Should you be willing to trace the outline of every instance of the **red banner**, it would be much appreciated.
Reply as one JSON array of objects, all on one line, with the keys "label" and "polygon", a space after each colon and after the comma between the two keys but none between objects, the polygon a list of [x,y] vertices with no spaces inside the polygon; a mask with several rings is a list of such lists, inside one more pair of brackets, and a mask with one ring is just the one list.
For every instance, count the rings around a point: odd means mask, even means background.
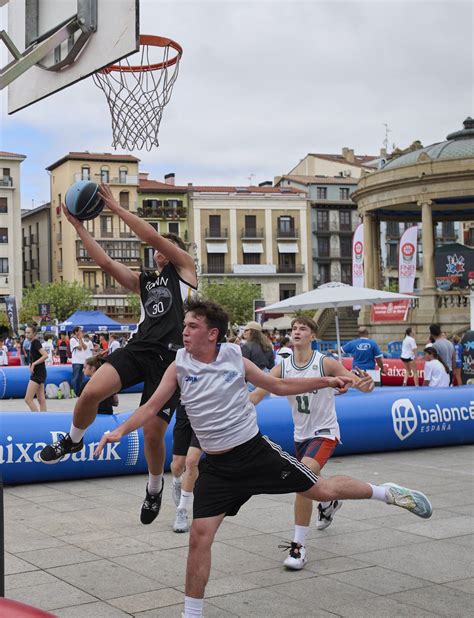
[{"label": "red banner", "polygon": [[377,322],[406,321],[409,307],[410,301],[406,300],[398,301],[373,305],[371,309],[371,322]]},{"label": "red banner", "polygon": [[[383,358],[384,373],[381,377],[383,386],[402,386],[405,370],[404,363],[398,359],[391,359]],[[416,363],[420,385],[423,384],[424,374],[424,368],[425,362],[422,357],[416,357]],[[351,370],[352,366],[352,358],[343,358],[342,362],[346,369]],[[413,386],[414,384],[413,376],[408,379],[408,386]]]}]

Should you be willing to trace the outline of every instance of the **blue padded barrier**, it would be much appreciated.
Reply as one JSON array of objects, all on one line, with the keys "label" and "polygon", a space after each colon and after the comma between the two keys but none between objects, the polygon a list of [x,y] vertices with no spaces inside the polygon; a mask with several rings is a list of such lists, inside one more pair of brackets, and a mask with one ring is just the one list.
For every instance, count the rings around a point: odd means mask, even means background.
[{"label": "blue padded barrier", "polygon": [[[388,451],[474,443],[474,389],[470,386],[451,388],[382,388],[369,395],[355,391],[337,398],[337,409],[343,443],[336,448],[335,455]],[[12,413],[0,413],[0,463],[5,484],[23,483],[140,473],[147,471],[143,451],[143,435],[141,430],[128,435],[118,444],[108,445],[101,460],[92,460],[92,452],[104,431],[112,430],[131,414],[99,415],[86,434],[85,448],[55,465],[45,465],[39,461],[38,455],[44,444],[56,439],[58,432],[68,432],[72,414],[17,412]],[[293,430],[291,414],[286,398],[268,397],[256,408],[261,431],[293,454]],[[166,468],[169,469],[171,455],[173,420],[165,436],[167,451]]]}]

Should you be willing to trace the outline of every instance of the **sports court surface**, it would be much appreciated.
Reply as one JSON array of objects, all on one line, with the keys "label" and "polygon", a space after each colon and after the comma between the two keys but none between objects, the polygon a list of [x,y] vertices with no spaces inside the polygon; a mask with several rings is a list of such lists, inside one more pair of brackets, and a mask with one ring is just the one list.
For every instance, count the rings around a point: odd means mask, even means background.
[{"label": "sports court surface", "polygon": [[[348,474],[375,483],[391,480],[425,491],[433,502],[434,512],[430,521],[421,520],[400,509],[392,509],[376,501],[345,503],[328,529],[320,532],[314,527],[308,543],[308,565],[300,572],[285,571],[281,563],[285,556],[277,545],[292,538],[293,496],[261,496],[253,498],[236,517],[225,520],[214,542],[211,578],[206,591],[205,617],[241,616],[376,617],[472,616],[474,605],[474,446],[463,446],[334,458],[327,464],[327,474]],[[148,527],[139,524],[138,515],[143,496],[145,475],[16,486],[5,489],[6,596],[46,609],[59,617],[180,617],[183,606],[184,574],[188,535],[173,533],[174,510],[169,489],[171,475],[167,474],[162,510],[157,520]],[[122,395],[119,411],[133,409],[139,395]],[[7,411],[24,409],[21,400],[2,401]],[[49,402],[51,408],[63,411],[74,401]]]}]

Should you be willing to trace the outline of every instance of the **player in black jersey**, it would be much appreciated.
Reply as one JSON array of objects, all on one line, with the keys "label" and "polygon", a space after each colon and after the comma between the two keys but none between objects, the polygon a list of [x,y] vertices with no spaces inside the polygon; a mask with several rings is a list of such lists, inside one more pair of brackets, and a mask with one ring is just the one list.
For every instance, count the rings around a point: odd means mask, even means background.
[{"label": "player in black jersey", "polygon": [[[157,388],[167,368],[174,360],[178,348],[182,346],[183,313],[183,302],[193,294],[197,285],[197,277],[193,258],[186,252],[184,243],[178,236],[170,234],[160,236],[150,224],[117,204],[108,185],[101,185],[100,193],[107,207],[121,218],[140,239],[155,249],[154,260],[158,270],[139,273],[112,259],[93,238],[81,222],[70,214],[63,205],[63,214],[76,230],[88,254],[101,269],[117,280],[119,284],[131,291],[140,294],[141,304],[141,315],[137,331],[126,346],[110,354],[85,387],[76,404],[70,431],[58,441],[45,447],[40,454],[40,459],[45,463],[57,463],[68,453],[79,452],[83,447],[83,437],[87,428],[95,419],[99,402],[129,386],[144,381],[144,387],[141,403],[145,403]],[[163,484],[163,472],[165,456],[164,434],[179,399],[177,390],[144,428],[145,454],[149,470],[149,479],[141,512],[141,522],[149,525],[156,517],[160,509]]]}]

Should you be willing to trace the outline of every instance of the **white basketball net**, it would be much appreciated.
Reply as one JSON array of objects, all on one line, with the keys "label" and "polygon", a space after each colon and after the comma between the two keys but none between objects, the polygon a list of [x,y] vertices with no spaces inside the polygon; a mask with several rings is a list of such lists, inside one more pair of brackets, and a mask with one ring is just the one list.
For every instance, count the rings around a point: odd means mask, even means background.
[{"label": "white basketball net", "polygon": [[159,146],[158,134],[164,108],[169,101],[178,75],[181,53],[178,53],[176,62],[171,65],[172,55],[177,53],[169,44],[159,47],[144,44],[140,45],[140,65],[144,66],[156,64],[156,60],[150,61],[150,52],[163,51],[160,68],[147,68],[143,70],[134,70],[133,67],[137,68],[137,63],[130,63],[127,57],[113,66],[130,69],[126,70],[113,69],[109,71],[95,73],[93,77],[95,84],[105,93],[112,118],[113,148],[120,147],[125,150],[149,150]]}]

